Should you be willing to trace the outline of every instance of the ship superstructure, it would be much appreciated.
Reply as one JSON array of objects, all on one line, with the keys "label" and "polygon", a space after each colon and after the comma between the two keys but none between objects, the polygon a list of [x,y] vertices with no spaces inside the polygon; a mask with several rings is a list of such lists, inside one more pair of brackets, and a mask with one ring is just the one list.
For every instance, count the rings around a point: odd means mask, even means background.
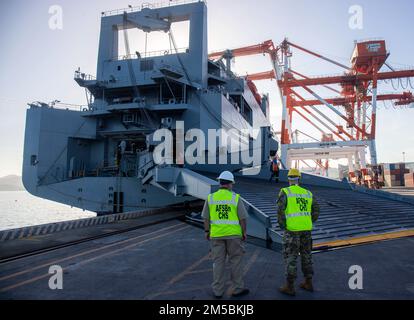
[{"label": "ship superstructure", "polygon": [[[75,80],[87,93],[89,106],[79,111],[60,109],[46,104],[32,103],[27,111],[23,176],[24,184],[28,191],[37,196],[102,214],[134,211],[145,208],[156,208],[183,202],[198,198],[202,199],[216,187],[211,180],[195,172],[208,172],[215,174],[226,169],[234,172],[267,162],[270,155],[277,152],[278,144],[272,133],[269,118],[269,104],[267,96],[260,96],[244,77],[237,77],[223,61],[213,61],[208,59],[207,28],[207,5],[202,1],[190,3],[155,7],[147,6],[103,13],[102,17],[96,77],[84,73],[79,70],[75,71]],[[138,28],[146,33],[165,32],[169,36],[171,48],[159,53],[137,52],[131,53],[127,29]],[[222,130],[230,132],[228,139],[221,141],[219,133],[214,139],[217,147],[212,148],[211,141],[198,142],[198,162],[188,161],[185,156],[186,148],[194,143],[194,137],[186,135],[194,129],[208,137],[210,130]],[[189,48],[178,49],[171,28],[172,24],[189,20]],[[173,147],[170,157],[165,157],[163,162],[156,162],[153,155],[164,141],[156,138],[162,130],[172,133]],[[260,161],[249,164],[230,160],[248,155],[260,148]],[[125,55],[120,56],[121,47],[119,39],[124,36]],[[240,142],[240,148],[233,149],[233,141]]]}]

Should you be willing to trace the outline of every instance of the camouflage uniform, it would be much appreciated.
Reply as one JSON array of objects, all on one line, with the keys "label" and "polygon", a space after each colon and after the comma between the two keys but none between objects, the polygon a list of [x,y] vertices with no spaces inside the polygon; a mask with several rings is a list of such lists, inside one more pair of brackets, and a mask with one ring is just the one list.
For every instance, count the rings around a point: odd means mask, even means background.
[{"label": "camouflage uniform", "polygon": [[[279,225],[284,232],[283,241],[283,253],[285,265],[285,275],[287,279],[295,280],[297,277],[297,260],[299,253],[301,257],[302,267],[302,271],[306,279],[307,278],[312,278],[313,274],[312,251],[312,233],[308,231],[304,232],[291,232],[286,229],[286,219],[285,210],[287,206],[287,197],[285,193],[281,191],[277,202],[278,206],[278,221]],[[312,221],[316,222],[319,216],[320,210],[319,206],[315,198],[313,198],[312,207]]]}]

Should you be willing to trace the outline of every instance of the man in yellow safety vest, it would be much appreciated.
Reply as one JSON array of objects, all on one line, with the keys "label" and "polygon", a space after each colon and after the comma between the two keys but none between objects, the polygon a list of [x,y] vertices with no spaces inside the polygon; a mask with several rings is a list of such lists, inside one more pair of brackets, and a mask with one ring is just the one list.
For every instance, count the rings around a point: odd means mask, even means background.
[{"label": "man in yellow safety vest", "polygon": [[222,298],[225,292],[226,274],[225,264],[227,255],[231,268],[232,296],[237,297],[249,294],[249,290],[244,287],[242,264],[241,264],[244,253],[242,242],[246,240],[247,217],[247,213],[239,195],[231,191],[236,180],[231,172],[226,171],[222,173],[218,179],[221,187],[219,191],[209,195],[204,207],[202,214],[205,229],[206,239],[211,242],[211,253],[213,261],[213,282],[212,287],[215,297],[218,299]]},{"label": "man in yellow safety vest", "polygon": [[320,210],[318,205],[311,192],[299,186],[301,175],[298,169],[291,169],[288,174],[289,187],[281,190],[277,203],[278,205],[278,222],[282,230],[284,230],[283,243],[283,252],[285,267],[286,284],[278,290],[282,293],[293,296],[296,294],[294,284],[297,277],[297,258],[300,253],[302,265],[302,271],[305,277],[305,281],[300,286],[302,289],[313,292],[313,284],[312,280],[313,276],[312,249],[312,235],[313,223],[317,221]]}]

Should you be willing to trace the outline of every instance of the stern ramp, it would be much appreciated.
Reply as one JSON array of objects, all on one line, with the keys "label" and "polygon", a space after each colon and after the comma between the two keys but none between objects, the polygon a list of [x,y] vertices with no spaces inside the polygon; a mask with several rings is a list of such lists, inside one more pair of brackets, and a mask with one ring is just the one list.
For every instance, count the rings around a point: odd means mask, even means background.
[{"label": "stern ramp", "polygon": [[[378,235],[383,235],[386,240],[391,233],[397,237],[414,235],[414,205],[370,194],[359,192],[350,188],[348,189],[303,185],[312,192],[320,205],[321,212],[319,219],[315,224],[313,233],[314,247],[319,248],[357,243],[353,240],[359,239],[363,242],[370,239],[377,240],[382,238]],[[265,216],[269,217],[271,225],[268,233],[272,241],[280,243],[283,232],[278,226],[276,201],[281,188],[288,187],[287,183],[271,183],[266,181],[244,178],[239,178],[235,189],[245,200]]]},{"label": "stern ramp", "polygon": [[[414,236],[414,203],[400,201],[386,196],[387,192],[382,192],[381,196],[365,192],[339,182],[332,183],[328,186],[322,186],[312,183],[306,184],[307,181],[311,182],[311,177],[307,177],[303,186],[312,192],[320,205],[321,212],[319,219],[314,226],[313,237],[315,249],[320,249],[350,245],[409,236]],[[278,195],[281,189],[288,186],[286,182],[277,183],[255,178],[243,177],[237,177],[235,191],[241,195],[249,213],[248,236],[281,244],[283,232],[279,227],[277,221],[277,208],[276,203]],[[206,201],[208,194],[217,190],[218,186],[214,175],[175,168],[157,168],[151,183],[171,192],[177,195],[189,195]],[[322,179],[319,177],[314,181]],[[335,183],[339,186],[335,187]]]}]

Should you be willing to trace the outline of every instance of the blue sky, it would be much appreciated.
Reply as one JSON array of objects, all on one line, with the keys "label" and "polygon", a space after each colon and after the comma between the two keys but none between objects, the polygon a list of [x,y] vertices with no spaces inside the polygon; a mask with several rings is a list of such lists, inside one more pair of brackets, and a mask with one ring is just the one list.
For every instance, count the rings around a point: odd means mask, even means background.
[{"label": "blue sky", "polygon": [[[2,0],[0,4],[0,38],[2,43],[0,65],[0,109],[3,119],[0,129],[0,143],[2,158],[0,169],[0,176],[21,173],[26,103],[37,100],[50,101],[57,99],[68,103],[85,104],[85,93],[73,80],[73,71],[79,67],[86,73],[95,74],[101,11],[127,7],[128,4],[140,5],[142,1],[99,0],[94,1],[62,0],[12,0]],[[209,50],[216,50],[254,44],[270,39],[279,44],[286,36],[293,42],[326,55],[346,64],[352,52],[354,40],[373,38],[384,38],[387,42],[391,64],[400,68],[414,65],[414,47],[413,34],[414,2],[409,0],[386,1],[382,0],[351,1],[311,0],[284,1],[274,0],[241,1],[229,0],[209,0]],[[381,105],[378,114],[378,152],[380,162],[402,161],[402,152],[406,152],[406,159],[414,162],[414,109],[400,110],[386,109]],[[294,68],[308,75],[335,74],[343,71],[327,63],[318,63],[299,55],[293,60]],[[235,70],[241,74],[269,70],[270,66],[268,58],[259,56],[236,60]],[[274,82],[263,82],[258,85],[260,92],[271,92],[272,123],[278,131],[281,108]],[[350,17],[348,10],[353,5],[360,5],[363,9],[364,26],[362,30],[351,30],[348,24]],[[63,30],[53,30],[49,28],[49,8],[53,5],[60,5],[63,10]],[[393,92],[390,86],[382,86],[383,92]]]}]

